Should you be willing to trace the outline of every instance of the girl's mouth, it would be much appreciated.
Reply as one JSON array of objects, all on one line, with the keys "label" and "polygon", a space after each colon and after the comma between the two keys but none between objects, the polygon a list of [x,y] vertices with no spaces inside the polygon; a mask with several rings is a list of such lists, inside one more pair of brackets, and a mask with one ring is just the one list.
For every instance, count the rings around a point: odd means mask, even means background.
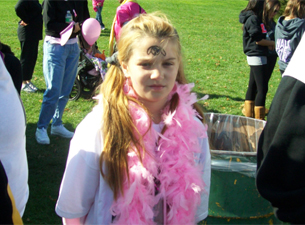
[{"label": "girl's mouth", "polygon": [[160,90],[164,88],[165,86],[164,85],[154,84],[155,85],[150,85],[149,87],[154,90]]}]

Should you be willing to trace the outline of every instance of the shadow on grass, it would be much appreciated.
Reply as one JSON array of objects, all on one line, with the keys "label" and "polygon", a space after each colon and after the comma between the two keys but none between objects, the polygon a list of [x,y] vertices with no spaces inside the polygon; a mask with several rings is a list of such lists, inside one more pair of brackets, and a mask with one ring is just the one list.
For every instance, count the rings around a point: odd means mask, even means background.
[{"label": "shadow on grass", "polygon": [[44,94],[44,93],[46,89],[39,89],[35,92],[37,93],[41,93]]},{"label": "shadow on grass", "polygon": [[[208,100],[209,99],[214,99],[229,98],[230,100],[243,103],[244,101],[244,99],[240,98],[233,98],[229,96],[225,95],[208,94],[209,96]],[[221,113],[222,112],[216,109],[209,109],[204,105],[199,103],[203,108],[204,112],[205,112]],[[197,94],[197,98],[199,99],[205,96],[206,94],[199,92],[194,92]]]},{"label": "shadow on grass", "polygon": [[[32,123],[27,124],[26,139],[26,147],[28,160],[29,174],[29,185],[30,193],[29,198],[23,218],[23,222],[26,224],[61,224],[61,218],[57,216],[54,210],[62,177],[65,167],[69,147],[70,139],[67,139],[55,136],[49,135],[51,141],[50,145],[41,145],[36,142],[35,137],[35,133],[37,125]],[[71,124],[65,124],[65,127],[70,130],[74,130]],[[50,134],[50,127],[48,130],[48,134]]]},{"label": "shadow on grass", "polygon": [[[209,95],[209,99],[215,99],[224,98],[228,98],[234,101],[244,102],[244,99],[240,98],[239,97],[235,98],[225,95],[209,94],[207,95]],[[197,95],[198,99],[199,99],[205,96],[206,94],[195,92]]]}]

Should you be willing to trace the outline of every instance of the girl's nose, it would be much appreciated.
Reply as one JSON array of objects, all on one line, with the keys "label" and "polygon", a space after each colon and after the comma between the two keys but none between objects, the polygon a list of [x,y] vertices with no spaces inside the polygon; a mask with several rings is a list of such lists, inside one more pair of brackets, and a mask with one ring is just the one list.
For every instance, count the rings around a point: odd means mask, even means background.
[{"label": "girl's nose", "polygon": [[157,67],[152,70],[151,79],[157,79],[155,80],[162,79],[163,76],[162,71],[159,67]]}]

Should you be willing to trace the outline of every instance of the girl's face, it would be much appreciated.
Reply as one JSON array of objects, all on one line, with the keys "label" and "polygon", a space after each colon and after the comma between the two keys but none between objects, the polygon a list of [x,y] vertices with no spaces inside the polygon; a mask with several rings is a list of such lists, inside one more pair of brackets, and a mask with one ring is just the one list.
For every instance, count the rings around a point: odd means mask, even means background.
[{"label": "girl's face", "polygon": [[126,77],[130,80],[133,88],[139,97],[139,100],[148,108],[150,103],[158,102],[165,105],[168,96],[175,84],[179,67],[179,60],[175,45],[171,42],[168,42],[163,48],[159,40],[150,37],[148,38],[142,38],[133,50],[133,54],[132,55],[127,63],[122,62],[122,68]]}]

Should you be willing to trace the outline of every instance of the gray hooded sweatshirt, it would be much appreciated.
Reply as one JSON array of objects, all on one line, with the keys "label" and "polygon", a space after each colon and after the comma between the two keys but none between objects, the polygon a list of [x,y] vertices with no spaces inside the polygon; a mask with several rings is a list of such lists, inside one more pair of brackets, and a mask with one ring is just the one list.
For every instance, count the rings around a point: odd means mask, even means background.
[{"label": "gray hooded sweatshirt", "polygon": [[276,51],[279,57],[279,66],[280,70],[285,71],[286,68],[291,58],[301,39],[305,30],[305,20],[303,19],[297,18],[289,20],[284,20],[285,16],[281,16],[279,19],[275,29],[275,37]]}]

